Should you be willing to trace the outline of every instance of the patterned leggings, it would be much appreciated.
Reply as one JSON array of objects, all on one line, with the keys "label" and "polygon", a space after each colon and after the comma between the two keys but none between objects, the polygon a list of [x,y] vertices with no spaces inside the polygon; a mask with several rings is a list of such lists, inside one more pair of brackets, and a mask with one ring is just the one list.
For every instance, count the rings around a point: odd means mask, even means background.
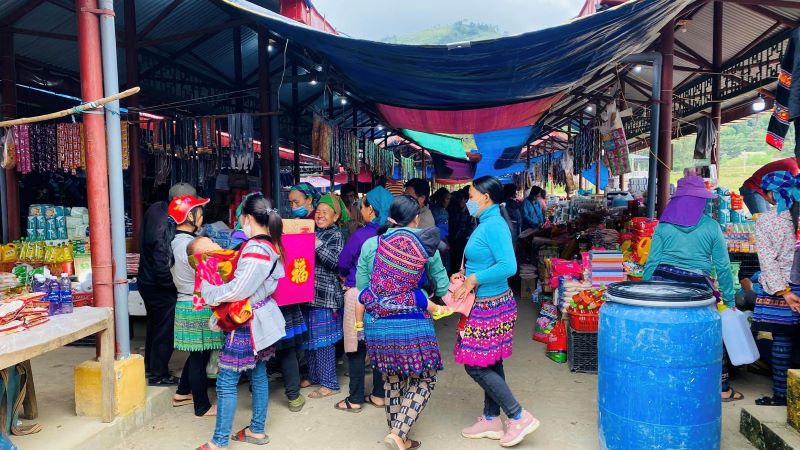
[{"label": "patterned leggings", "polygon": [[786,335],[773,333],[772,356],[772,366],[773,394],[775,397],[786,398],[787,388],[787,373],[790,363],[793,342],[791,337]]},{"label": "patterned leggings", "polygon": [[340,388],[337,377],[336,370],[336,360],[335,347],[331,345],[324,347],[307,351],[309,370],[309,380],[314,384],[318,384],[331,390],[338,391]]},{"label": "patterned leggings", "polygon": [[426,406],[436,382],[436,371],[430,370],[417,375],[389,375],[383,374],[384,387],[386,401],[385,410],[388,424],[392,433],[405,440],[414,424]]}]

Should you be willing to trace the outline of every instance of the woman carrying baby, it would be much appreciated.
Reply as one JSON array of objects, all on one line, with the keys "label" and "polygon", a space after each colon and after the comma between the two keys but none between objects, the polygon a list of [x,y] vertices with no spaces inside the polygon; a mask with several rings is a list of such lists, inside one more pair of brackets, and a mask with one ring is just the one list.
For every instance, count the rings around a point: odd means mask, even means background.
[{"label": "woman carrying baby", "polygon": [[212,351],[222,348],[222,333],[209,329],[208,322],[212,311],[206,307],[197,309],[193,308],[192,301],[195,279],[195,269],[190,265],[188,249],[195,239],[195,234],[203,224],[203,208],[210,200],[187,195],[175,197],[169,204],[168,213],[170,219],[165,240],[171,243],[171,274],[178,292],[175,318],[174,349],[190,352],[184,366],[173,402],[174,407],[193,403],[195,416],[216,416],[216,407],[212,406],[207,392],[208,388],[206,369]]}]

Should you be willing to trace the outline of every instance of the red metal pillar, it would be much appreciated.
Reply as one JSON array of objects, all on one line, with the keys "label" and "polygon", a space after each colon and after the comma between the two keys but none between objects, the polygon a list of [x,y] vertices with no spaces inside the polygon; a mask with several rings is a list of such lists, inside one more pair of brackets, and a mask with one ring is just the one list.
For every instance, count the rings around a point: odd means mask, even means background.
[{"label": "red metal pillar", "polygon": [[[269,40],[268,32],[265,27],[259,26],[257,31],[258,33],[258,58],[259,64],[258,68],[260,113],[266,113],[270,111],[270,98],[271,92],[269,68],[270,63],[268,50]],[[272,191],[271,172],[271,128],[271,118],[265,114],[260,117],[260,129],[261,151],[260,159],[262,192],[269,198],[275,198]]]},{"label": "red metal pillar", "polygon": [[717,165],[717,175],[719,178],[720,162],[720,137],[721,115],[721,104],[720,100],[721,90],[721,77],[719,73],[721,69],[722,61],[722,43],[723,21],[723,3],[716,0],[713,4],[712,54],[712,61],[713,71],[715,74],[712,78],[712,104],[711,113],[713,122],[716,129],[716,143],[712,152],[711,159],[711,163]]},{"label": "red metal pillar", "polygon": [[[107,152],[104,114],[91,112],[83,115],[86,144],[87,165],[86,170],[88,196],[93,288],[95,306],[113,307],[113,285],[111,253],[110,213],[109,202]],[[99,28],[99,19],[92,10],[97,10],[97,0],[76,0],[76,12],[78,24],[78,39],[81,82],[81,95],[85,102],[103,97],[103,86]]]},{"label": "red metal pillar", "polygon": [[675,27],[675,20],[673,19],[665,25],[661,32],[660,50],[663,56],[659,134],[658,164],[657,179],[657,211],[660,216],[669,200],[670,190],[670,175],[672,167],[672,147],[671,143],[672,137],[673,104],[672,100],[673,90],[674,33]]},{"label": "red metal pillar", "polygon": [[[17,118],[17,99],[14,44],[13,34],[10,28],[3,28],[0,32],[0,63],[2,82],[2,105],[0,105],[0,118],[5,119]],[[21,223],[20,219],[21,211],[19,201],[19,187],[16,169],[5,169],[5,176],[7,193],[8,229],[8,240],[12,241],[21,238]]]},{"label": "red metal pillar", "polygon": [[[139,124],[135,123],[132,127],[123,122],[121,126],[128,126],[129,133],[130,165],[129,173],[131,190],[130,195],[130,206],[133,229],[132,242],[136,252],[139,248],[140,230],[143,219],[142,170],[141,154],[139,140]],[[137,34],[134,0],[125,0],[124,8],[125,34],[125,47],[127,82],[128,89],[139,85],[139,73],[138,54],[136,46]],[[135,108],[139,107],[139,96],[135,95],[126,99],[128,107]],[[138,122],[139,114],[128,114],[131,121]]]}]

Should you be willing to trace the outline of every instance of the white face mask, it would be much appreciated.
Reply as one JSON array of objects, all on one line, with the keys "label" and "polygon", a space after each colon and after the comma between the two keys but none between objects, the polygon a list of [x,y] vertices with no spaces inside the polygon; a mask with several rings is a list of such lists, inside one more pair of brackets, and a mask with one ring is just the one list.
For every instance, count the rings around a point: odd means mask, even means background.
[{"label": "white face mask", "polygon": [[242,231],[248,239],[252,237],[252,228],[250,224],[248,223],[243,225],[242,225],[241,229]]}]

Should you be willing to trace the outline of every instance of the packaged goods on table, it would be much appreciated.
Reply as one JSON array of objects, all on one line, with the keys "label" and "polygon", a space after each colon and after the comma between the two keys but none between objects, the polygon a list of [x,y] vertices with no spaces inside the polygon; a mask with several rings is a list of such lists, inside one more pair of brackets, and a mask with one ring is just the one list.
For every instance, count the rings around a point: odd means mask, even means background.
[{"label": "packaged goods on table", "polygon": [[39,293],[31,293],[29,294],[23,294],[10,297],[0,302],[0,335],[13,333],[23,331],[48,321],[48,309],[45,303],[41,301],[45,294]]}]

